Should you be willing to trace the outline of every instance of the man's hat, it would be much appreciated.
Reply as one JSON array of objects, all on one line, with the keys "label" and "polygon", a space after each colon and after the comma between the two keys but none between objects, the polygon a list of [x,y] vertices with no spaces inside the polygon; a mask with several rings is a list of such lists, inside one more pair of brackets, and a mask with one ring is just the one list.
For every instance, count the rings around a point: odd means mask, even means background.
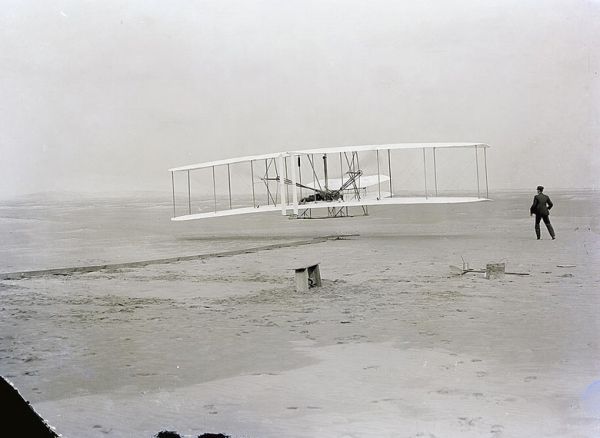
[{"label": "man's hat", "polygon": [[541,186],[537,186],[537,190],[542,191],[544,190],[544,187],[540,185]]}]

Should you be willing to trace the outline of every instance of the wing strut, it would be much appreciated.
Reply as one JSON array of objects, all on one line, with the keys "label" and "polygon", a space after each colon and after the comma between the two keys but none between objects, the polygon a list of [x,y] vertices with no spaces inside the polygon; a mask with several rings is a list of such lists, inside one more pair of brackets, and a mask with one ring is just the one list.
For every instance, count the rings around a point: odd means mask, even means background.
[{"label": "wing strut", "polygon": [[187,173],[188,191],[188,209],[190,215],[191,213],[191,189],[190,176],[190,172],[188,169]]},{"label": "wing strut", "polygon": [[[349,170],[348,174],[351,176],[357,172],[354,171],[355,167],[355,157],[358,163],[358,155],[356,152],[352,152],[352,161],[349,160],[347,155],[345,152],[344,154]],[[355,198],[360,201],[361,197],[360,196],[360,190],[357,186],[355,182],[357,178],[352,178],[342,186],[344,190],[351,184],[353,185],[355,194]],[[362,173],[359,168],[358,172]],[[360,180],[359,178],[359,186],[360,184]],[[358,177],[360,178],[360,174]]]},{"label": "wing strut", "polygon": [[436,198],[438,195],[437,176],[436,157],[436,149],[437,148],[433,147],[433,154],[434,172],[434,178],[435,192]]},{"label": "wing strut", "polygon": [[379,150],[376,150],[377,171],[378,181],[378,199],[381,199],[381,186],[380,169],[379,154]]},{"label": "wing strut", "polygon": [[480,198],[480,184],[479,171],[478,152],[478,147],[476,144],[475,149],[476,166],[477,184],[477,188],[478,198]]},{"label": "wing strut", "polygon": [[[266,188],[267,192],[267,205],[270,205],[270,193],[269,189],[268,182],[263,180],[265,183]],[[269,168],[267,159],[265,159],[265,177],[268,177],[268,174]]]},{"label": "wing strut", "polygon": [[270,190],[269,183],[270,180],[277,180],[278,176],[277,173],[277,169],[276,172],[276,176],[277,178],[269,178],[269,170],[271,166],[272,163],[273,165],[273,159],[269,162],[268,163],[266,158],[265,161],[265,177],[261,178],[265,184],[266,189],[267,193],[267,205],[270,205],[270,202],[272,199],[274,207],[277,203],[277,192],[275,192],[275,198],[273,198],[273,197]]},{"label": "wing strut", "polygon": [[344,184],[344,178],[343,165],[342,158],[342,154],[340,151],[339,155],[340,165],[340,173],[342,185]]},{"label": "wing strut", "polygon": [[[298,200],[297,193],[296,170],[296,156],[292,156],[290,161],[291,163],[291,180],[293,187],[292,191],[293,213],[294,217],[298,217]],[[298,166],[299,164],[300,157],[298,155]]]},{"label": "wing strut", "polygon": [[216,190],[215,171],[215,166],[212,166],[212,170],[213,186],[213,192],[214,202],[215,214],[217,211],[217,205]]},{"label": "wing strut", "polygon": [[175,172],[171,171],[172,189],[173,207],[173,217],[176,217],[175,201],[175,197],[174,178],[174,173]]},{"label": "wing strut", "polygon": [[324,154],[323,157],[324,175],[324,179],[325,191],[328,191],[328,173],[327,158],[327,154]]},{"label": "wing strut", "polygon": [[[279,184],[280,192],[281,205],[281,209],[282,215],[286,216],[286,210],[287,206],[286,195],[287,185],[285,184]],[[279,169],[281,169],[283,175],[284,158],[281,156],[276,159],[279,161]],[[276,165],[275,170],[276,168],[277,177],[279,180],[279,173]]]},{"label": "wing strut", "polygon": [[487,148],[483,147],[484,153],[484,159],[485,173],[486,191],[486,198],[489,198],[488,178],[487,165],[487,153],[486,155]]},{"label": "wing strut", "polygon": [[256,207],[255,195],[254,180],[254,175],[253,164],[253,160],[250,160],[251,174],[251,181],[252,191],[253,203],[253,207],[257,208]]},{"label": "wing strut", "polygon": [[[284,169],[285,173],[285,178],[287,181],[288,177],[288,170],[287,161],[287,157],[284,157],[283,160]],[[286,185],[286,200],[289,200],[290,198],[288,185]]]},{"label": "wing strut", "polygon": [[426,161],[426,157],[425,148],[423,148],[423,153],[424,171],[424,176],[425,192],[425,196],[426,200],[428,198],[427,187],[427,180]]},{"label": "wing strut", "polygon": [[227,164],[228,182],[229,201],[229,206],[231,210],[232,208],[232,202],[231,185],[230,166],[231,165]]},{"label": "wing strut", "polygon": [[389,181],[390,197],[393,197],[392,181],[392,177],[391,158],[391,150],[389,149],[387,149],[388,155],[388,163],[389,177]]}]

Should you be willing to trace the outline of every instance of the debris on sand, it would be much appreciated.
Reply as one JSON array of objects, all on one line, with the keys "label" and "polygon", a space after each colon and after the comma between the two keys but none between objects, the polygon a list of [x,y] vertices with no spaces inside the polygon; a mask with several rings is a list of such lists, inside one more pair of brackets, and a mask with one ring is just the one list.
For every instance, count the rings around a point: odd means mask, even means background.
[{"label": "debris on sand", "polygon": [[[157,438],[183,438],[181,435],[174,431],[161,431],[154,436]],[[228,435],[226,435],[219,433],[205,433],[203,434],[198,436],[198,438],[232,438]]]},{"label": "debris on sand", "polygon": [[496,279],[503,278],[505,274],[505,263],[486,263],[485,278],[488,279]]},{"label": "debris on sand", "polygon": [[[487,275],[487,267],[484,269],[472,269],[467,266],[463,264],[463,268],[453,265],[449,265],[450,270],[452,275],[456,275],[461,276],[467,273],[482,273]],[[509,275],[514,275],[525,276],[530,275],[529,273],[511,272],[504,272],[504,274]],[[488,277],[486,276],[486,278],[490,278]]]},{"label": "debris on sand", "polygon": [[215,433],[205,433],[203,434],[198,436],[198,438],[232,438],[228,435],[226,435],[219,433],[213,434]]},{"label": "debris on sand", "polygon": [[161,431],[154,436],[157,438],[181,438],[181,435],[174,431]]}]

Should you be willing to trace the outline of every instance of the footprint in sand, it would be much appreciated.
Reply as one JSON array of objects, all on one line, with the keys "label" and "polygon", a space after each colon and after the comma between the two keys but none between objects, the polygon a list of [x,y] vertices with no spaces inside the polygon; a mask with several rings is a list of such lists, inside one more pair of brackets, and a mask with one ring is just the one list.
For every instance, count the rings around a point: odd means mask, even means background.
[{"label": "footprint in sand", "polygon": [[456,394],[460,392],[456,389],[455,389],[442,388],[434,392],[438,393],[436,394],[447,395]]},{"label": "footprint in sand", "polygon": [[490,433],[495,437],[499,437],[502,435],[504,427],[501,425],[499,425],[495,424],[497,425],[492,425],[491,428]]},{"label": "footprint in sand", "polygon": [[152,376],[157,375],[157,373],[147,372],[138,372],[133,374],[134,377],[148,377]]},{"label": "footprint in sand", "polygon": [[97,424],[92,427],[95,429],[100,429],[100,433],[101,432],[104,434],[110,434],[112,430],[112,428],[105,428],[102,426]]},{"label": "footprint in sand", "polygon": [[420,331],[419,334],[422,335],[431,336],[435,336],[439,334],[434,332],[428,331]]},{"label": "footprint in sand", "polygon": [[381,367],[377,365],[371,365],[369,366],[363,367],[363,370],[375,369],[379,369]]},{"label": "footprint in sand", "polygon": [[210,414],[215,414],[218,412],[215,410],[215,406],[211,404],[208,404],[203,406],[203,408],[208,409]]},{"label": "footprint in sand", "polygon": [[390,398],[384,398],[382,399],[376,400],[372,400],[371,403],[378,404],[376,403],[387,402],[393,402],[397,400],[398,399]]},{"label": "footprint in sand", "polygon": [[459,417],[458,419],[461,426],[466,427],[472,427],[477,425],[482,419],[482,417],[476,417],[472,418],[464,417]]}]

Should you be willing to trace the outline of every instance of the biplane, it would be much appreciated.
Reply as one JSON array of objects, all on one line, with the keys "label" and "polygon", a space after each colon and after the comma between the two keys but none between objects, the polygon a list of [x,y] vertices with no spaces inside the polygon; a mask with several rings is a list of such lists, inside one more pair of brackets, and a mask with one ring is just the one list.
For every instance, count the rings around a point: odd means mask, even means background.
[{"label": "biplane", "polygon": [[[437,204],[481,202],[488,200],[487,143],[409,143],[403,144],[352,146],[300,150],[240,157],[170,168],[173,200],[173,222],[255,213],[279,212],[283,215],[298,219],[322,217],[345,217],[357,214],[368,215],[368,207],[378,205]],[[459,177],[464,183],[448,188],[441,187],[440,158],[446,163],[444,174],[446,183]],[[463,151],[461,157],[449,157],[448,151],[455,155],[456,151]],[[199,195],[192,196],[192,185],[198,191]],[[313,211],[325,212],[324,216],[313,215]]]}]

